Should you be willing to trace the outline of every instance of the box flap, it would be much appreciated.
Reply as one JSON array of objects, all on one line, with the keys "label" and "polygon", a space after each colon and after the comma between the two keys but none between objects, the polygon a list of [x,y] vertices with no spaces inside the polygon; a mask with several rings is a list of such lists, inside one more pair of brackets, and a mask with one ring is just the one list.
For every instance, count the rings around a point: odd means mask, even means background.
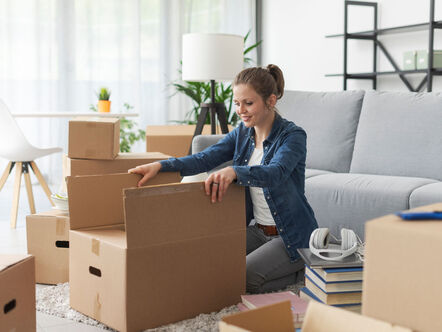
[{"label": "box flap", "polygon": [[210,197],[205,194],[203,181],[196,183],[188,183],[154,186],[124,190],[124,208],[128,248],[172,242],[233,232],[245,229],[246,222],[245,207],[245,196],[243,187],[236,185],[230,186],[222,202],[211,203]]},{"label": "box flap", "polygon": [[[121,173],[119,174],[72,176],[67,177],[69,206],[70,224],[70,229],[77,229],[120,224],[124,224],[123,213],[123,201],[122,196],[124,188],[136,187],[141,176],[136,174]],[[155,184],[171,182],[176,180],[176,173],[162,172],[148,182],[151,184]]]},{"label": "box flap", "polygon": [[124,159],[160,159],[158,160],[167,159],[171,157],[161,152],[140,152],[134,153],[130,152],[132,153],[119,153],[115,159],[121,160]]},{"label": "box flap", "polygon": [[375,319],[345,310],[319,303],[315,301],[310,301],[302,328],[302,332],[327,332],[331,331],[350,332],[356,331],[361,332],[412,332],[412,330]]},{"label": "box flap", "polygon": [[295,330],[293,320],[293,318],[290,307],[290,301],[286,301],[274,304],[224,317],[222,319],[219,325],[220,332],[240,332],[244,331],[259,332],[265,332],[269,331],[278,332],[292,332]]},{"label": "box flap", "polygon": [[78,116],[80,117],[76,117],[70,120],[70,122],[93,122],[108,123],[115,124],[120,122],[119,118],[105,117],[96,116],[98,117],[92,117]]},{"label": "box flap", "polygon": [[10,254],[4,255],[6,254],[1,254],[0,257],[0,272],[14,265],[31,257],[33,257],[30,255],[14,254]]}]

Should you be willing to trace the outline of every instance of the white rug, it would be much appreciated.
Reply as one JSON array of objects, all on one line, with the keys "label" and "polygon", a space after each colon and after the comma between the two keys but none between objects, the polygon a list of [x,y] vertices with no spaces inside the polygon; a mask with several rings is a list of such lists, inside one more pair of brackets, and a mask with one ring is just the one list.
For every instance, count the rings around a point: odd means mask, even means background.
[{"label": "white rug", "polygon": [[[113,331],[114,330],[93,319],[86,316],[70,308],[69,303],[69,284],[65,283],[54,286],[47,286],[37,285],[36,298],[36,309],[41,312],[59,317],[68,319],[90,325],[99,327],[106,330]],[[202,332],[218,331],[218,323],[222,317],[239,311],[235,305],[227,307],[218,312],[214,312],[209,314],[200,314],[194,318],[167,325],[154,329],[145,330],[151,332],[159,332],[174,331],[178,332],[193,331],[204,331]],[[299,289],[305,285],[302,281],[294,285],[287,287],[287,289],[299,294]]]}]

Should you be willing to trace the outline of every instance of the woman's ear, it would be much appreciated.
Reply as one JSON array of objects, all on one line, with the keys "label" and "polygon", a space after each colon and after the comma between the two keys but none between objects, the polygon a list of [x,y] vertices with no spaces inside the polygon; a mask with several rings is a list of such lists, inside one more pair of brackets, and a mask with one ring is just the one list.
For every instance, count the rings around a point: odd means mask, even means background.
[{"label": "woman's ear", "polygon": [[277,98],[275,94],[271,94],[268,98],[266,103],[269,108],[272,109],[274,108],[276,104]]}]

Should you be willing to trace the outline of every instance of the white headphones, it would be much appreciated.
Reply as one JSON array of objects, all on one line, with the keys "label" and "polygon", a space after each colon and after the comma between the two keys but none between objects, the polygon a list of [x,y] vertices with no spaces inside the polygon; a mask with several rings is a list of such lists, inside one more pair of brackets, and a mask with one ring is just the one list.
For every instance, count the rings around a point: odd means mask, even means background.
[{"label": "white headphones", "polygon": [[[353,230],[342,228],[341,231],[341,249],[329,249],[329,242],[330,236],[334,236],[330,233],[328,228],[318,228],[313,231],[310,237],[309,247],[311,252],[322,259],[331,261],[335,261],[340,260],[353,254],[358,251],[361,242]],[[339,254],[336,256],[326,256],[322,254],[324,253]]]}]

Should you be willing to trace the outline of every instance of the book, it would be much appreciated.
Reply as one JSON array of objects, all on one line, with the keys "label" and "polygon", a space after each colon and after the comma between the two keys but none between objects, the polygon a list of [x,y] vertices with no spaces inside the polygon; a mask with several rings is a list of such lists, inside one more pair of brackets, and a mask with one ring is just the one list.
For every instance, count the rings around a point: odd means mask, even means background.
[{"label": "book", "polygon": [[301,257],[307,265],[313,268],[333,268],[356,267],[363,267],[363,261],[361,261],[358,255],[354,254],[337,261],[330,261],[322,259],[316,256],[311,252],[309,248],[301,248],[297,250]]},{"label": "book", "polygon": [[326,281],[318,274],[314,270],[307,266],[306,265],[305,275],[326,293],[333,292],[341,292],[358,291],[362,291],[362,280],[350,281]]},{"label": "book", "polygon": [[296,328],[301,327],[307,309],[308,303],[307,301],[302,299],[294,293],[290,291],[283,292],[260,294],[242,295],[241,298],[242,302],[237,305],[240,311],[246,310],[244,307],[248,309],[253,309],[261,307],[267,305],[280,302],[289,300],[291,303],[291,308],[295,325]]},{"label": "book", "polygon": [[326,282],[341,281],[362,281],[363,277],[363,267],[356,267],[354,268],[350,267],[348,268],[310,268],[315,272]]},{"label": "book", "polygon": [[308,289],[318,298],[324,303],[329,305],[340,304],[356,304],[361,303],[362,297],[362,291],[352,292],[331,292],[327,293],[325,292],[306,276],[305,279],[305,284]]},{"label": "book", "polygon": [[[307,287],[303,287],[300,291],[300,297],[303,299],[308,301],[313,300],[318,302],[323,303],[320,299],[315,296]],[[332,306],[358,313],[362,312],[361,311],[361,303],[358,303],[354,304],[340,304],[330,305]]]}]

